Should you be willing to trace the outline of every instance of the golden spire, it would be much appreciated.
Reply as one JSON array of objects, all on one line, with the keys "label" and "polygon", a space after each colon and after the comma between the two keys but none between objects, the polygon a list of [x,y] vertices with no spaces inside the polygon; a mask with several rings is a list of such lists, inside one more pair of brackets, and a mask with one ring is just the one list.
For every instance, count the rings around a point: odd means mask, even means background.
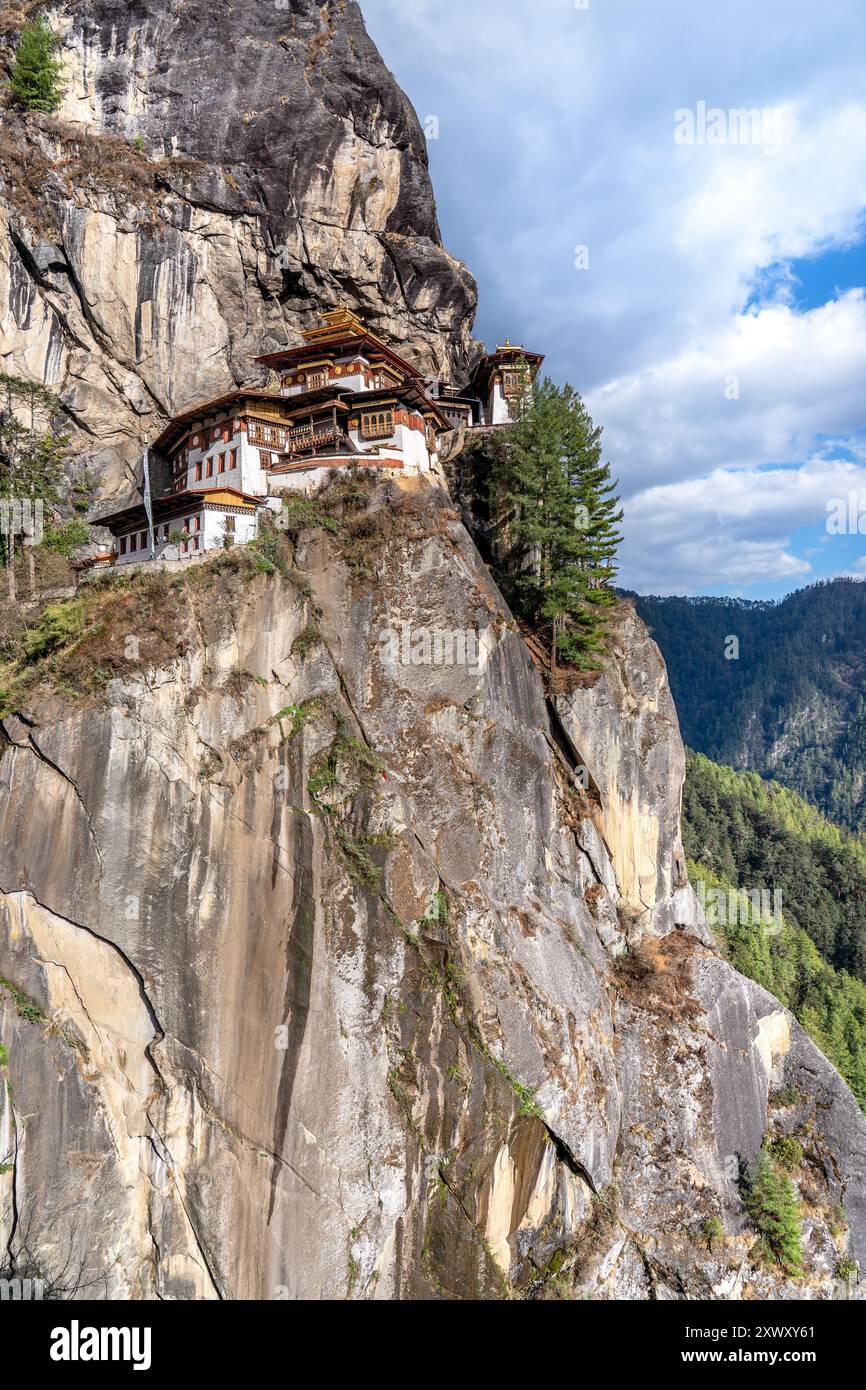
[{"label": "golden spire", "polygon": [[340,305],[336,309],[325,312],[321,323],[316,327],[303,331],[304,341],[310,345],[317,345],[333,341],[338,341],[346,337],[367,333],[365,327],[359,318],[345,305]]}]

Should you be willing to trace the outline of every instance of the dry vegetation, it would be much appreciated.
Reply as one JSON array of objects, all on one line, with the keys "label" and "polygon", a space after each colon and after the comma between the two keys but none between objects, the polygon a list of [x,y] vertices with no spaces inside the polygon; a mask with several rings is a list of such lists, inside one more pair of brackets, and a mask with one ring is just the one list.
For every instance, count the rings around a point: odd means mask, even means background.
[{"label": "dry vegetation", "polygon": [[0,42],[16,37],[25,23],[36,15],[43,6],[41,0],[8,0],[8,2],[0,5]]},{"label": "dry vegetation", "polygon": [[79,202],[83,193],[108,193],[117,201],[133,202],[144,212],[143,227],[155,230],[162,216],[165,199],[171,192],[170,183],[191,175],[197,167],[195,160],[181,158],[152,160],[130,140],[77,126],[46,116],[29,116],[26,121],[13,112],[3,114],[3,138],[0,147],[0,188],[8,202],[40,233],[52,240],[60,226],[56,219],[63,201]]},{"label": "dry vegetation", "polygon": [[619,989],[637,1007],[653,1012],[669,1012],[675,1009],[680,1016],[693,1016],[702,1012],[701,1005],[692,997],[692,943],[684,934],[676,931],[663,938],[645,937],[639,945],[616,961],[616,976]]},{"label": "dry vegetation", "polygon": [[[70,699],[100,699],[110,681],[164,666],[187,651],[196,639],[200,624],[215,621],[228,606],[239,587],[258,574],[279,569],[251,547],[218,553],[214,558],[172,575],[160,570],[107,574],[81,586],[76,596],[38,608],[24,603],[0,626],[0,716],[27,708],[40,698],[58,692]],[[272,543],[289,549],[287,543],[277,536]]]}]

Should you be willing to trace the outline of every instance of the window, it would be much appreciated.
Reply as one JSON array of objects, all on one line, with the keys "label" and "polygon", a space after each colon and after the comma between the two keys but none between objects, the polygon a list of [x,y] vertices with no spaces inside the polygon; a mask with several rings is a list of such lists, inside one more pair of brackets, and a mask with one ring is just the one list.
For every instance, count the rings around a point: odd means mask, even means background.
[{"label": "window", "polygon": [[189,548],[193,551],[199,550],[199,539],[198,534],[190,539]]},{"label": "window", "polygon": [[188,528],[192,533],[198,533],[201,528],[201,515],[191,518]]},{"label": "window", "polygon": [[225,425],[222,430],[222,441],[227,444],[230,441],[232,434],[231,428],[227,425]]},{"label": "window", "polygon": [[218,473],[222,473],[226,471],[228,455],[227,453],[222,453],[219,457]]},{"label": "window", "polygon": [[196,463],[195,470],[195,481],[199,482],[202,480],[203,472],[203,465],[201,459]]},{"label": "window", "polygon": [[140,533],[139,548],[143,549],[147,548],[147,544],[148,538],[147,532]]},{"label": "window", "polygon": [[170,531],[170,527],[168,523],[164,523],[162,526],[162,537],[163,541],[167,541],[169,537]]},{"label": "window", "polygon": [[308,390],[320,389],[328,385],[329,377],[329,373],[327,369],[319,369],[319,370],[308,372],[307,377],[307,386]]},{"label": "window", "polygon": [[363,438],[368,439],[383,438],[392,436],[394,432],[394,417],[393,410],[385,410],[364,414],[361,419],[361,433]]},{"label": "window", "polygon": [[123,536],[125,537],[120,537],[119,544],[119,554],[122,556],[126,555],[127,551],[127,537]]},{"label": "window", "polygon": [[236,448],[230,450],[229,459],[229,466],[232,471],[237,468],[237,456],[238,452]]},{"label": "window", "polygon": [[526,384],[524,374],[519,371],[506,371],[503,376],[503,387],[505,396],[512,396],[518,394],[524,386]]},{"label": "window", "polygon": [[213,476],[214,468],[214,457],[209,455],[207,462],[207,477],[209,478]]}]

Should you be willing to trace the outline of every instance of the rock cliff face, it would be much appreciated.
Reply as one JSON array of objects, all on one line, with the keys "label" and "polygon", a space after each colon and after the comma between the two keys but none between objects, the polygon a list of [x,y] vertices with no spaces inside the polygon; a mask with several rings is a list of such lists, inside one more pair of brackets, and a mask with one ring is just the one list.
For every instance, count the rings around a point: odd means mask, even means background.
[{"label": "rock cliff face", "polygon": [[[73,1269],[88,1286],[118,1297],[492,1298],[576,1293],[625,1298],[834,1296],[847,1215],[852,1250],[864,1257],[866,1125],[846,1087],[778,1003],[719,959],[683,879],[677,828],[682,752],[662,661],[632,611],[625,609],[602,676],[552,707],[520,636],[444,493],[422,480],[348,491],[325,527],[300,532],[284,574],[255,575],[241,558],[193,568],[182,581],[138,581],[105,628],[120,667],[126,631],[142,640],[141,656],[95,697],[74,701],[44,692],[4,723],[0,781],[0,1029],[7,1063],[0,1132],[11,1155],[1,1181],[4,1247],[43,1270]],[[753,1269],[736,1179],[767,1133],[796,1133],[804,1145],[805,1281]],[[475,662],[410,664],[420,631],[481,634]],[[173,612],[179,652],[153,665],[147,642]],[[704,1221],[721,1219],[726,1236],[708,1249]],[[584,764],[593,790],[583,793],[573,769]]]},{"label": "rock cliff face", "polygon": [[[366,34],[359,8],[348,0],[286,0],[285,4],[190,0],[67,0],[52,11],[53,28],[61,35],[66,91],[57,119],[4,113],[0,168],[0,325],[3,369],[42,381],[59,393],[70,415],[78,464],[90,458],[102,473],[105,493],[119,493],[147,435],[153,437],[167,417],[192,401],[262,377],[252,357],[284,344],[318,311],[343,301],[430,372],[465,364],[476,300],[474,279],[442,248],[420,122]],[[34,4],[24,0],[7,14],[0,52],[8,67],[16,24]]]},{"label": "rock cliff face", "polygon": [[[847,1088],[778,1003],[720,959],[686,882],[678,829],[683,753],[663,663],[633,611],[619,612],[604,671],[553,701],[444,488],[426,479],[387,484],[369,477],[336,488],[267,566],[240,553],[92,591],[104,608],[0,732],[0,1270],[42,1274],[54,1295],[156,1298],[834,1297],[842,1252],[866,1259],[866,1124]],[[252,354],[282,341],[307,311],[343,299],[424,363],[439,366],[470,351],[473,281],[440,247],[419,124],[366,38],[356,5],[295,0],[287,7],[69,0],[54,10],[69,79],[61,121],[3,117],[0,301],[3,366],[59,390],[82,447],[118,489],[144,435],[181,404],[249,377]],[[799,1138],[806,1276],[796,1281],[755,1265],[736,1180],[767,1134]]]}]

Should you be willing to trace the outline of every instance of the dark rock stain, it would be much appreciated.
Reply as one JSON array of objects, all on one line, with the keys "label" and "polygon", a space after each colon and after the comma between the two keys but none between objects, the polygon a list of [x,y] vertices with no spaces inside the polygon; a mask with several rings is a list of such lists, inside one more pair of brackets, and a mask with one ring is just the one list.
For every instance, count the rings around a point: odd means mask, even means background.
[{"label": "dark rock stain", "polygon": [[[287,1027],[287,1036],[279,1082],[273,1136],[273,1151],[279,1155],[285,1141],[294,1086],[308,1019],[311,994],[315,934],[315,905],[312,857],[313,843],[312,828],[306,818],[298,817],[295,822],[293,851],[296,897],[286,948],[286,989],[284,998],[283,1019]],[[280,1166],[273,1164],[268,1219],[269,1225],[273,1215]]]}]

